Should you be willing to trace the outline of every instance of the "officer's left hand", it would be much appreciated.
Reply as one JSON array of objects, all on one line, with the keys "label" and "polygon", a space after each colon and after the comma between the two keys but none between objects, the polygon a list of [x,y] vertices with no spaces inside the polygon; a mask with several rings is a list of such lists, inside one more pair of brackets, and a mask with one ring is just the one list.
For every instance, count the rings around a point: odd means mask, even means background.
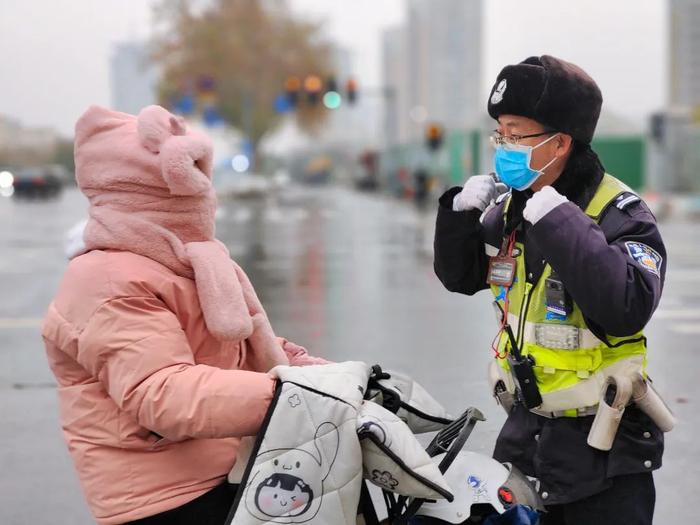
[{"label": "officer's left hand", "polygon": [[567,198],[559,193],[552,186],[545,186],[534,194],[527,202],[523,212],[523,217],[533,225],[559,205],[569,201]]}]

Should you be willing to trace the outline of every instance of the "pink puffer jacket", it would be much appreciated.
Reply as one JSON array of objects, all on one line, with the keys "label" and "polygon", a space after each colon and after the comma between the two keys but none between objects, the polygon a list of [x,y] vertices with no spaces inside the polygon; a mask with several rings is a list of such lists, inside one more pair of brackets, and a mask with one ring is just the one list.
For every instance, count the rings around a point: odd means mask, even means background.
[{"label": "pink puffer jacket", "polygon": [[[85,234],[86,253],[71,261],[45,319],[42,332],[51,369],[56,376],[63,430],[89,505],[99,524],[119,524],[173,509],[197,497],[222,482],[234,464],[239,437],[257,433],[272,396],[274,381],[266,373],[275,363],[308,364],[325,361],[307,355],[304,349],[275,336],[245,274],[215,239],[213,226],[215,201],[210,190],[207,143],[197,136],[190,141],[182,124],[160,108],[147,108],[138,118],[92,107],[76,126],[76,166],[79,185],[90,200],[90,218]],[[200,178],[188,187],[190,175]]]}]

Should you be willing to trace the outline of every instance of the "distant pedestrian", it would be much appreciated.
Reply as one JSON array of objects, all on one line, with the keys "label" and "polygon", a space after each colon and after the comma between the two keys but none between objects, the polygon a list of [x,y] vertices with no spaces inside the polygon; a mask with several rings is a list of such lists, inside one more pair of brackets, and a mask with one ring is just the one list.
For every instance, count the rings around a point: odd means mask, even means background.
[{"label": "distant pedestrian", "polygon": [[414,174],[414,183],[415,187],[414,200],[419,207],[425,206],[430,193],[430,177],[428,171],[423,166],[417,168]]}]

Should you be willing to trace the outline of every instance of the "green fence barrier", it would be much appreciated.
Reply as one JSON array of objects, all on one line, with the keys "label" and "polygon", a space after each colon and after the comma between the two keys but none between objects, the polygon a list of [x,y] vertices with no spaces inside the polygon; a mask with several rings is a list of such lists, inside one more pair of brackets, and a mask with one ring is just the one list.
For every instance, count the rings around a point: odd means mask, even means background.
[{"label": "green fence barrier", "polygon": [[636,191],[642,189],[644,185],[646,164],[646,145],[644,137],[638,136],[619,137],[611,136],[605,136],[593,139],[592,148],[599,156],[607,172],[613,175],[624,182]]},{"label": "green fence barrier", "polygon": [[[433,177],[445,187],[462,184],[468,176],[478,173],[484,173],[490,169],[491,159],[481,157],[483,132],[479,130],[453,130],[448,133],[442,147],[436,153],[428,153],[424,143],[414,143],[395,146],[380,155],[380,169],[387,188],[396,187],[395,177],[398,169],[403,168],[412,174],[419,167],[427,168]],[[601,136],[593,140],[592,147],[600,157],[607,171],[623,181],[634,189],[639,190],[644,187],[646,164],[646,144],[644,136]]]},{"label": "green fence barrier", "polygon": [[449,160],[448,179],[443,181],[450,186],[461,185],[468,176],[480,172],[480,159],[481,133],[477,130],[460,130],[451,132],[448,136],[447,143]]}]

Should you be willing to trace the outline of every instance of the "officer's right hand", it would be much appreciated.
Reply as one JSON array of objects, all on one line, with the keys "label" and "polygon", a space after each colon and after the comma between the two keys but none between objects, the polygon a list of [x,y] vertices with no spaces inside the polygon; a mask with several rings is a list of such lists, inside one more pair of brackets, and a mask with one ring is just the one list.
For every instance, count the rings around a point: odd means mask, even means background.
[{"label": "officer's right hand", "polygon": [[464,211],[477,209],[483,212],[492,201],[502,193],[508,190],[504,184],[497,184],[492,176],[488,175],[476,175],[469,178],[466,182],[461,192],[456,195],[453,200],[453,211]]}]

